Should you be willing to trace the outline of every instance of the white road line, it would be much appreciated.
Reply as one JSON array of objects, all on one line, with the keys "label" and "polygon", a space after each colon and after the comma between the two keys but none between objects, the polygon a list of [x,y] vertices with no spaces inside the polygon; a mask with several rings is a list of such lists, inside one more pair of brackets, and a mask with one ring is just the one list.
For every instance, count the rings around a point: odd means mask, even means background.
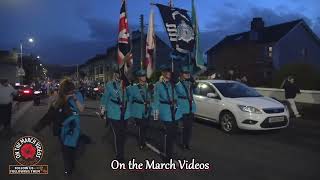
[{"label": "white road line", "polygon": [[160,155],[161,154],[163,154],[159,151],[161,150],[158,150],[158,149],[147,142],[146,141],[146,146],[156,153]]}]

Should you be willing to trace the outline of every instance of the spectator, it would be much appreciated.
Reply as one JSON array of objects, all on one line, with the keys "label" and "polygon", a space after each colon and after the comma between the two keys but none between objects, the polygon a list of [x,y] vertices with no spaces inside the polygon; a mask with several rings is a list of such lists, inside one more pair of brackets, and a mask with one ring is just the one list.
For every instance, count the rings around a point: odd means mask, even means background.
[{"label": "spectator", "polygon": [[296,85],[295,80],[292,76],[289,76],[285,82],[283,83],[283,87],[285,91],[285,97],[289,104],[296,118],[297,116],[297,118],[301,117],[300,113],[298,111],[294,100],[296,96],[296,95],[300,93],[300,90],[298,86]]},{"label": "spectator", "polygon": [[11,113],[12,108],[13,96],[16,95],[17,91],[10,85],[7,79],[0,79],[0,118],[1,116],[0,126],[3,125],[5,131],[6,129],[7,133],[10,133],[11,129]]},{"label": "spectator", "polygon": [[247,84],[248,82],[248,80],[246,76],[245,75],[243,76],[242,77],[240,80],[242,83]]}]

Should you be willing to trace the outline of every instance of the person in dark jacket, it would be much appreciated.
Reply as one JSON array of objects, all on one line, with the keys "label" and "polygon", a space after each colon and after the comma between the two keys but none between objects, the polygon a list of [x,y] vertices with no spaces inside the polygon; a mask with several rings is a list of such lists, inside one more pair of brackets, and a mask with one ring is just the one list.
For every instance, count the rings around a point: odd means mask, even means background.
[{"label": "person in dark jacket", "polygon": [[300,93],[300,90],[298,86],[296,85],[295,80],[292,76],[291,76],[290,75],[284,83],[283,87],[285,91],[285,97],[289,104],[296,118],[297,116],[297,118],[301,117],[300,113],[298,111],[294,100],[296,96],[296,95]]}]

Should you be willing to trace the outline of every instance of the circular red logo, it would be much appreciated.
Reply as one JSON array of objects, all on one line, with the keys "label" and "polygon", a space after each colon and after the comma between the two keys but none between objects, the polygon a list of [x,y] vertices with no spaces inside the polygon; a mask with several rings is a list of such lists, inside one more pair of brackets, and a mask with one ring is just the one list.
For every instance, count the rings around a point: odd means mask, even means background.
[{"label": "circular red logo", "polygon": [[24,136],[16,141],[13,148],[13,155],[16,161],[21,165],[29,166],[34,165],[40,162],[43,156],[44,151],[42,143],[36,138],[32,136]]}]

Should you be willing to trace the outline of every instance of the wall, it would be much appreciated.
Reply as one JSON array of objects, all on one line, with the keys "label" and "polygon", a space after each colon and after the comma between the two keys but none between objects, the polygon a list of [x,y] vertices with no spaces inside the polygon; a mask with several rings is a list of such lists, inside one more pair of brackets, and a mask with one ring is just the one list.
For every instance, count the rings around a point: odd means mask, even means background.
[{"label": "wall", "polygon": [[[320,91],[302,90],[301,89],[301,94],[298,94],[296,98],[295,97],[296,102],[312,104],[320,104]],[[273,97],[279,100],[285,100],[284,94],[284,90],[283,89],[265,88],[254,88],[261,94],[265,96],[272,97]]]},{"label": "wall", "polygon": [[16,76],[17,68],[16,70],[16,65],[11,64],[1,63],[0,66],[0,78],[5,78],[9,80],[9,82],[14,84],[16,81],[17,80]]}]

